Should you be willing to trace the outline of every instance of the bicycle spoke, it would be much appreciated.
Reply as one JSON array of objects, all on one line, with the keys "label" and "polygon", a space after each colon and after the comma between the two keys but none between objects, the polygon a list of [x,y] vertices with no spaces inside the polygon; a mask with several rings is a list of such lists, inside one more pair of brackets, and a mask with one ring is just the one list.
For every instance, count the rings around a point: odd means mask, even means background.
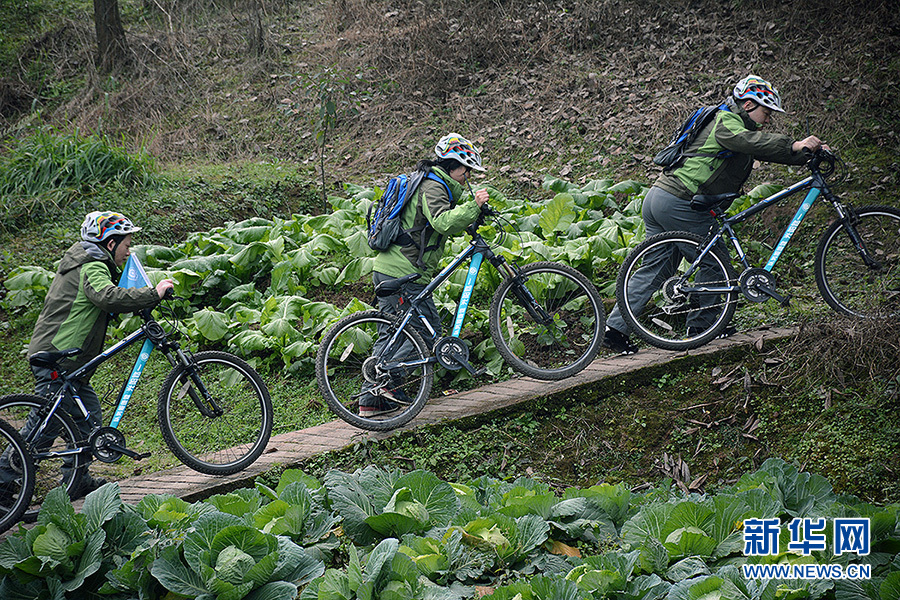
[{"label": "bicycle spoke", "polygon": [[376,431],[386,431],[403,425],[420,412],[430,395],[434,372],[424,342],[411,325],[403,330],[393,348],[383,348],[396,330],[391,317],[377,311],[367,311],[349,316],[335,324],[324,336],[317,355],[316,373],[319,386],[330,408],[342,419],[355,426]]},{"label": "bicycle spoke", "polygon": [[591,283],[580,273],[568,266],[549,262],[540,262],[527,265],[521,269],[519,277],[507,279],[495,293],[490,313],[491,333],[497,349],[511,366],[526,375],[541,379],[554,380],[568,377],[582,370],[596,355],[605,322],[605,317],[599,296]]},{"label": "bicycle spoke", "polygon": [[617,302],[623,317],[633,331],[648,343],[661,348],[675,350],[699,347],[713,339],[727,326],[736,308],[737,292],[713,292],[704,290],[728,288],[736,286],[736,277],[726,254],[717,248],[705,255],[696,267],[691,267],[704,245],[701,237],[685,232],[672,232],[652,236],[636,247],[624,262],[617,283]]},{"label": "bicycle spoke", "polygon": [[[57,411],[40,441],[29,445],[35,467],[35,479],[33,495],[30,506],[24,516],[27,521],[35,518],[44,499],[51,490],[61,485],[70,490],[79,480],[79,472],[85,468],[86,462],[80,454],[61,456],[57,453],[74,450],[85,446],[81,441],[79,430],[69,415],[62,411]],[[13,395],[0,398],[0,418],[8,423],[25,438],[32,427],[26,425],[32,412],[41,408],[45,403],[43,399],[36,396],[26,395]],[[0,457],[0,472],[10,469],[14,472],[18,467],[6,457]],[[51,439],[51,434],[57,437]]]},{"label": "bicycle spoke", "polygon": [[165,441],[180,460],[193,469],[210,474],[227,474],[236,472],[252,464],[266,447],[273,423],[271,403],[265,385],[253,369],[243,361],[225,352],[206,351],[192,357],[199,376],[210,397],[221,410],[221,414],[199,409],[194,398],[205,400],[186,369],[178,367],[169,375],[160,393],[158,415]]},{"label": "bicycle spoke", "polygon": [[900,211],[894,208],[871,206],[854,210],[853,228],[866,251],[870,264],[866,263],[846,227],[839,223],[833,224],[822,237],[816,256],[816,281],[824,299],[835,310],[846,315],[869,318],[886,318],[900,316]]},{"label": "bicycle spoke", "polygon": [[5,531],[21,519],[30,505],[34,489],[36,471],[34,463],[24,441],[15,428],[5,421],[0,420],[0,460],[7,468],[0,470],[0,532]]}]

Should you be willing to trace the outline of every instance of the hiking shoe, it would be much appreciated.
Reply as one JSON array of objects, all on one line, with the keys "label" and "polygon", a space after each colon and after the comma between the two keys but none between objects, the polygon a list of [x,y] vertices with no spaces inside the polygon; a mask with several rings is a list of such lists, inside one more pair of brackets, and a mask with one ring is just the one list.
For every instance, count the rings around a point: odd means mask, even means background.
[{"label": "hiking shoe", "polygon": [[94,477],[88,473],[82,477],[80,482],[71,489],[70,494],[71,500],[76,500],[84,497],[109,482],[104,478]]},{"label": "hiking shoe", "polygon": [[391,413],[401,408],[401,405],[395,402],[381,398],[377,398],[376,404],[368,406],[359,405],[359,417],[368,418]]},{"label": "hiking shoe", "polygon": [[389,401],[400,405],[407,406],[411,405],[413,403],[413,399],[408,396],[399,386],[392,389],[382,389],[379,393],[380,397],[385,398]]},{"label": "hiking shoe", "polygon": [[[723,330],[724,331],[713,339],[721,339],[729,337],[737,333],[737,329],[732,326],[728,326]],[[688,328],[687,332],[689,337],[693,337],[702,334],[704,330],[700,328]]]},{"label": "hiking shoe", "polygon": [[638,348],[635,344],[631,342],[628,336],[613,328],[607,328],[603,339],[601,342],[601,346],[610,350],[618,354],[627,355],[633,354],[637,352]]}]

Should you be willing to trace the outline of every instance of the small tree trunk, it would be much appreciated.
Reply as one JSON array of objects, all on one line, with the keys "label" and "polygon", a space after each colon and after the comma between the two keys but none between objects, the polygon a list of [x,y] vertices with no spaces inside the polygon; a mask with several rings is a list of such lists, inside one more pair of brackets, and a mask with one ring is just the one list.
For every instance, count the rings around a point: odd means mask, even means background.
[{"label": "small tree trunk", "polygon": [[319,149],[320,167],[322,186],[322,204],[323,214],[328,213],[328,208],[326,184],[325,163],[325,155],[327,131],[327,123],[323,128],[321,145]]},{"label": "small tree trunk", "polygon": [[266,41],[265,36],[265,28],[263,22],[263,12],[259,0],[249,0],[249,19],[248,52],[254,56],[262,56],[265,50]]},{"label": "small tree trunk", "polygon": [[95,26],[98,43],[98,63],[100,71],[106,73],[122,67],[126,64],[128,57],[128,48],[125,36],[125,32],[121,22],[118,0],[93,0]]}]

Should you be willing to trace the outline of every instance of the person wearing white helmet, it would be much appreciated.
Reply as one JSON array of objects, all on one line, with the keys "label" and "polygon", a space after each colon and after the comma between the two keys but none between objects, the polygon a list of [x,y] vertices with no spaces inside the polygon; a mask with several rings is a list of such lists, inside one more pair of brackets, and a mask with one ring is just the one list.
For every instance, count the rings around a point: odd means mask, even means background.
[{"label": "person wearing white helmet", "polygon": [[[689,206],[693,196],[699,194],[714,195],[739,192],[751,173],[755,160],[797,165],[804,164],[807,159],[806,151],[813,152],[824,145],[814,134],[798,141],[786,135],[761,131],[773,115],[784,111],[779,93],[769,82],[755,75],[749,75],[737,83],[717,114],[698,134],[692,143],[688,145],[681,160],[663,172],[645,196],[642,211],[647,237],[667,231],[688,231],[704,236],[716,222],[708,212],[694,210]],[[630,354],[638,350],[628,337],[629,330],[616,305],[610,313],[602,346],[617,353]],[[663,261],[658,266],[637,271],[632,280],[632,290],[653,289],[653,281],[663,276],[669,262]],[[694,318],[703,318],[702,310]],[[646,281],[646,286],[641,286],[640,281]]]},{"label": "person wearing white helmet", "polygon": [[[118,287],[114,280],[130,254],[132,235],[140,230],[125,215],[110,211],[98,211],[87,214],[81,226],[81,240],[74,243],[62,258],[33,331],[28,350],[28,357],[40,351],[58,351],[80,347],[82,353],[61,362],[68,371],[77,369],[102,352],[109,319],[112,314],[133,312],[156,306],[174,284],[170,279],[163,280],[154,287],[128,288]],[[102,420],[101,404],[87,377],[77,383],[75,389],[96,424]],[[49,369],[31,366],[36,380],[35,394],[42,397],[50,397],[57,391],[60,382]],[[82,497],[106,482],[87,474],[71,488],[73,498]],[[74,415],[83,438],[87,439],[93,425],[86,422],[70,398],[65,398],[61,406]],[[9,465],[0,459],[0,481],[10,475]],[[39,417],[32,413],[25,424],[27,432],[39,423]]]},{"label": "person wearing white helmet", "polygon": [[[398,312],[401,295],[408,298],[417,295],[437,272],[447,238],[463,232],[477,217],[482,207],[488,200],[488,190],[480,189],[472,193],[467,181],[472,171],[484,172],[480,150],[472,143],[457,133],[449,133],[439,140],[434,149],[434,158],[421,160],[416,167],[416,171],[430,171],[441,180],[423,179],[410,202],[403,210],[401,228],[405,232],[416,232],[411,235],[402,235],[386,250],[378,252],[373,267],[373,280],[376,285],[417,273],[422,276],[416,281],[403,283],[395,294],[378,298],[378,308],[387,312]],[[388,413],[411,401],[402,389],[402,380],[398,377],[392,389],[383,390],[378,397],[368,393],[360,398],[360,416],[367,417]],[[429,298],[420,308],[439,336],[442,329],[440,316],[433,300]],[[415,320],[414,325],[427,341],[432,341],[430,332]],[[382,335],[374,346],[376,351],[387,341]]]}]

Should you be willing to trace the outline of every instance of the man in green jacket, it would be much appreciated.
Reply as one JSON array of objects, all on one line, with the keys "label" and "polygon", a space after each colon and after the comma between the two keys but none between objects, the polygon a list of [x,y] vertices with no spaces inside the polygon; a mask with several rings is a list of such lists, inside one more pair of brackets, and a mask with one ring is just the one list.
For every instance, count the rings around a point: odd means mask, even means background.
[{"label": "man in green jacket", "polygon": [[[62,258],[39,315],[28,349],[28,356],[41,351],[59,351],[79,347],[82,353],[61,362],[65,369],[70,372],[82,366],[102,352],[109,321],[112,315],[155,307],[173,287],[173,280],[163,280],[154,287],[120,288],[114,281],[129,256],[133,233],[141,230],[121,213],[106,211],[87,214],[81,228],[81,240],[72,245]],[[93,426],[102,422],[101,403],[89,382],[90,374],[76,384],[75,389],[91,417],[87,421],[70,397],[64,398],[60,406],[73,416],[83,438],[86,442]],[[48,398],[58,391],[61,382],[50,369],[31,366],[36,380],[35,393],[41,397]],[[73,498],[81,497],[107,482],[101,478],[94,478],[85,472],[83,479],[70,488]],[[0,459],[0,482],[9,480],[8,464]],[[33,412],[26,421],[25,432],[33,429],[40,421]],[[58,432],[48,432],[54,434],[47,441],[48,445]],[[63,478],[69,476],[64,466]]]},{"label": "man in green jacket", "polygon": [[[400,311],[400,296],[410,298],[420,293],[437,272],[447,238],[463,232],[477,217],[481,208],[488,201],[488,192],[483,189],[464,197],[464,186],[472,170],[483,171],[480,152],[472,143],[454,132],[442,137],[435,147],[436,159],[419,161],[417,171],[430,171],[442,181],[424,178],[415,192],[412,202],[404,208],[401,218],[401,230],[408,233],[376,256],[373,269],[373,282],[377,285],[413,274],[422,275],[418,282],[405,282],[394,295],[378,298],[378,309],[393,313]],[[402,378],[398,376],[392,388],[380,390],[379,395],[365,394],[360,398],[360,416],[371,417],[392,412],[412,402],[402,388]],[[432,343],[442,330],[441,321],[434,300],[430,298],[419,307],[433,329],[434,334],[418,321],[413,322],[426,341]],[[381,335],[375,345],[375,353],[387,342],[386,337]]]},{"label": "man in green jacket", "polygon": [[[688,231],[705,236],[716,222],[708,212],[693,210],[689,204],[695,194],[713,195],[738,192],[751,173],[755,160],[797,165],[804,164],[807,159],[805,151],[813,152],[823,145],[815,135],[796,141],[789,136],[759,131],[768,123],[773,112],[783,112],[780,95],[771,84],[755,75],[751,75],[738,82],[723,108],[686,149],[684,158],[672,169],[664,171],[645,196],[642,211],[647,237],[667,231]],[[617,305],[609,315],[603,346],[617,353],[630,354],[638,350],[628,337],[628,328]],[[632,298],[632,305],[643,306],[655,290],[654,281],[666,276],[662,271],[669,262],[663,260],[657,265],[640,269],[633,275],[632,288],[645,291],[646,298]]]}]

